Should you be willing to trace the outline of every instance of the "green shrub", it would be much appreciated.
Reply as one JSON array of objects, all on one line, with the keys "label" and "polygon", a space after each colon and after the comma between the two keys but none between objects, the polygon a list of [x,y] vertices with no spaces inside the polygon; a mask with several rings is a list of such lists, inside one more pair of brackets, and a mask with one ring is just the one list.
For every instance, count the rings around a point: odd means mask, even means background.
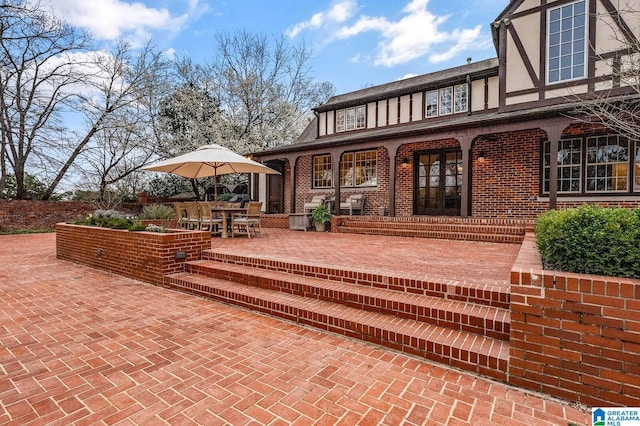
[{"label": "green shrub", "polygon": [[640,210],[633,211],[620,208],[606,208],[590,205],[586,205],[578,208],[548,211],[537,218],[535,228],[537,246],[546,268],[570,272],[622,277],[640,278]]},{"label": "green shrub", "polygon": [[98,217],[94,215],[90,215],[87,218],[76,221],[70,223],[79,225],[83,225],[100,227],[112,229],[128,229],[133,225],[133,221],[129,219],[116,217]]},{"label": "green shrub", "polygon": [[128,228],[131,231],[145,231],[146,229],[146,225],[145,225],[141,222],[136,222]]},{"label": "green shrub", "polygon": [[175,217],[175,211],[170,207],[166,205],[162,204],[153,204],[144,206],[142,210],[138,216],[138,219],[171,219]]}]

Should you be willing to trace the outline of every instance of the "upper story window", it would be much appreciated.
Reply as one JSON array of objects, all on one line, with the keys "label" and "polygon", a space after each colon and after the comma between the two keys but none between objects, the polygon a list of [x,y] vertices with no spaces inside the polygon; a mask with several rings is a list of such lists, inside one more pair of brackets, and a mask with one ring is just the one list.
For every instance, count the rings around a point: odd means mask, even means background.
[{"label": "upper story window", "polygon": [[366,122],[365,105],[355,107],[339,110],[336,111],[336,132],[341,132],[366,128]]},{"label": "upper story window", "polygon": [[426,117],[433,117],[438,116],[438,91],[433,91],[431,92],[427,92],[426,97]]},{"label": "upper story window", "polygon": [[454,112],[457,113],[466,112],[468,108],[467,103],[468,96],[467,95],[467,85],[465,84],[463,85],[459,85],[454,87]]},{"label": "upper story window", "polygon": [[427,118],[458,113],[467,112],[468,108],[468,88],[467,84],[463,84],[454,86],[428,92],[425,95],[425,117]]},{"label": "upper story window", "polygon": [[332,187],[332,177],[333,173],[332,168],[332,159],[331,155],[318,155],[313,157],[313,177],[312,188],[323,188]]},{"label": "upper story window", "polygon": [[345,110],[337,110],[336,113],[336,132],[344,132],[345,130]]},{"label": "upper story window", "polygon": [[354,187],[377,186],[377,161],[376,163],[377,154],[375,150],[370,151],[364,151],[344,153],[340,165],[340,187]]},{"label": "upper story window", "polygon": [[587,40],[587,27],[586,0],[581,0],[548,10],[547,23],[547,82],[552,83],[581,78],[585,77]]},{"label": "upper story window", "polygon": [[447,115],[452,113],[452,87],[447,87],[449,88],[440,89],[439,93],[440,95],[439,104],[440,102],[440,115]]}]

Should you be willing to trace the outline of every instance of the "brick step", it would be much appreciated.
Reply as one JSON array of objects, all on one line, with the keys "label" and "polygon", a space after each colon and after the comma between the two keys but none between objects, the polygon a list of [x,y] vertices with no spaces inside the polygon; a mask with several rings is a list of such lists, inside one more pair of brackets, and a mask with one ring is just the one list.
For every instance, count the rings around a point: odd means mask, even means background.
[{"label": "brick step", "polygon": [[377,312],[402,318],[411,319],[457,330],[462,330],[502,340],[509,340],[510,315],[508,310],[483,305],[409,293],[386,289],[365,287],[360,285],[304,276],[213,261],[204,260],[189,262],[185,265],[185,271],[210,277],[326,301],[372,312]]},{"label": "brick step", "polygon": [[292,274],[325,279],[367,287],[379,288],[420,295],[438,297],[453,301],[458,301],[479,304],[498,308],[509,309],[510,298],[508,282],[483,283],[468,282],[435,277],[423,276],[418,277],[414,274],[375,272],[357,268],[329,267],[309,262],[302,262],[274,256],[251,256],[226,250],[219,250],[214,249],[202,251],[202,260],[211,260],[255,268],[284,272]]},{"label": "brick step", "polygon": [[459,240],[499,243],[517,244],[521,243],[524,235],[524,230],[522,234],[507,234],[495,233],[473,232],[473,228],[466,228],[466,230],[456,231],[450,231],[430,229],[419,229],[423,227],[412,226],[387,228],[383,227],[369,227],[363,222],[355,226],[338,226],[335,232],[342,233],[349,233],[367,235],[376,235],[405,237],[428,238]]},{"label": "brick step", "polygon": [[503,225],[492,223],[460,223],[456,222],[452,223],[448,222],[413,222],[391,221],[343,220],[341,226],[353,228],[384,229],[382,230],[393,229],[413,229],[425,231],[434,231],[458,233],[471,233],[492,234],[513,235],[524,236],[526,229],[525,225]]},{"label": "brick step", "polygon": [[369,312],[335,303],[295,295],[185,272],[166,276],[164,284],[168,287],[268,314],[280,318],[358,339],[491,377],[505,381],[509,352],[509,342],[464,331],[455,330],[410,319],[404,319],[375,312]]}]

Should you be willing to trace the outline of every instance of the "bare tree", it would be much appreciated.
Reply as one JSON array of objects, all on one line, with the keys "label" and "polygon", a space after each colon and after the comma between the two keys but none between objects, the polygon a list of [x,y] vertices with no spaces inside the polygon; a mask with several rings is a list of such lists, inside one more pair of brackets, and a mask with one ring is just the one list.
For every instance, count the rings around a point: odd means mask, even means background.
[{"label": "bare tree", "polygon": [[635,139],[640,139],[640,11],[628,2],[620,5],[617,11],[611,14],[598,15],[597,18],[609,27],[611,36],[620,47],[616,52],[598,58],[608,64],[611,70],[611,75],[607,77],[612,89],[594,98],[582,101],[573,113],[589,122],[598,121],[611,129]]},{"label": "bare tree", "polygon": [[0,21],[1,36],[0,41],[0,124],[6,161],[17,177],[17,198],[26,198],[24,176],[27,168],[37,171],[49,185],[42,198],[48,199],[97,133],[109,125],[111,116],[117,115],[124,116],[134,111],[150,114],[149,110],[139,109],[138,105],[148,100],[149,94],[156,93],[164,86],[158,82],[167,63],[161,52],[154,50],[150,42],[135,54],[129,46],[121,41],[112,52],[88,50],[90,41],[88,36],[46,12],[36,3],[16,1],[4,4]]},{"label": "bare tree", "polygon": [[230,148],[242,152],[256,151],[292,143],[304,129],[311,118],[310,112],[312,107],[327,100],[333,94],[334,86],[327,82],[317,83],[313,81],[309,66],[311,51],[305,44],[290,45],[283,36],[271,42],[267,37],[241,31],[233,34],[221,33],[217,35],[214,51],[214,61],[210,68],[211,81],[215,83],[215,92],[228,126],[225,133]]},{"label": "bare tree", "polygon": [[95,134],[95,141],[81,154],[79,163],[84,167],[78,167],[84,182],[90,183],[92,187],[98,187],[98,199],[104,198],[105,194],[121,181],[128,179],[155,155],[150,140],[146,127],[146,121],[140,121],[137,114],[120,114],[110,117],[111,125],[105,127]]},{"label": "bare tree", "polygon": [[[17,1],[3,4],[0,21],[0,127],[2,131],[3,155],[14,173],[17,183],[17,198],[27,197],[24,178],[29,157],[51,135],[56,133],[61,127],[60,115],[70,104],[72,96],[65,89],[82,81],[82,74],[79,70],[83,63],[73,53],[86,48],[89,37],[43,11],[37,5],[27,2]],[[6,163],[3,162],[3,178],[7,176]]]}]

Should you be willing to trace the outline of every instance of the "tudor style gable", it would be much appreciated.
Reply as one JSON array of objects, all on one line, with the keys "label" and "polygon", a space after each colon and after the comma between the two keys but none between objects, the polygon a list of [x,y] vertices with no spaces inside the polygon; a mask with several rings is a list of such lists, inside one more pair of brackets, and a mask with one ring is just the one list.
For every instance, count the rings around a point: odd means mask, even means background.
[{"label": "tudor style gable", "polygon": [[500,65],[500,111],[508,111],[562,103],[576,96],[583,97],[606,93],[610,95],[623,94],[626,89],[613,70],[623,67],[631,60],[628,46],[638,46],[640,0],[560,0],[556,1],[534,0],[514,0],[492,24]]}]

